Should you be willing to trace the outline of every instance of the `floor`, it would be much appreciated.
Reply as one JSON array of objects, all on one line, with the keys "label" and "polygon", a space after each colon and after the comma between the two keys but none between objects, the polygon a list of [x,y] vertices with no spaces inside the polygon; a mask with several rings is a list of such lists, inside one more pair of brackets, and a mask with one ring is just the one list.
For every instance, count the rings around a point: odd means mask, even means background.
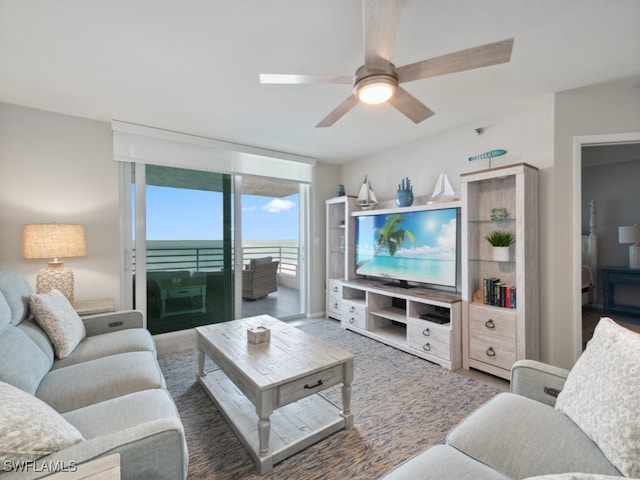
[{"label": "floor", "polygon": [[271,293],[265,298],[257,300],[242,300],[242,318],[263,314],[267,314],[280,319],[285,319],[296,315],[300,315],[303,309],[300,300],[299,290],[279,285],[278,291]]}]

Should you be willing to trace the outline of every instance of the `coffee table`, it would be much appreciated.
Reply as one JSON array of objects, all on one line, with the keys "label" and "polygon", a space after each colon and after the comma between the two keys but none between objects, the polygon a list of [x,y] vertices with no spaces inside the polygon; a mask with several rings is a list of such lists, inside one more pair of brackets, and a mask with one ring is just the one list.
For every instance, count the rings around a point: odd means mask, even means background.
[{"label": "coffee table", "polygon": [[[269,473],[275,464],[339,430],[353,426],[353,418],[350,407],[354,355],[267,315],[261,316],[197,327],[198,369],[197,379],[253,458],[260,474]],[[270,342],[256,344],[247,341],[247,327],[263,326],[270,329]],[[322,390],[342,383],[342,409],[316,392]],[[204,370],[206,354],[218,367],[210,371]]]},{"label": "coffee table", "polygon": [[[206,313],[206,280],[200,277],[178,277],[176,278],[160,278],[155,280],[160,292],[160,317],[163,318],[170,316],[192,313]],[[198,306],[191,306],[173,311],[168,311],[166,305],[167,299],[195,299],[199,300]]]}]

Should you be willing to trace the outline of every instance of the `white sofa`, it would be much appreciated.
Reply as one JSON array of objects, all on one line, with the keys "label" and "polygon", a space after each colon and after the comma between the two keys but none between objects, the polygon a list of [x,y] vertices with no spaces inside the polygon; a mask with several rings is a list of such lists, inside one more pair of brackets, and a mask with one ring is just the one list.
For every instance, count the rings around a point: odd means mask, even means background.
[{"label": "white sofa", "polygon": [[585,351],[571,371],[528,360],[516,362],[512,369],[511,392],[499,394],[478,409],[447,435],[446,444],[432,447],[403,463],[382,478],[386,480],[477,480],[544,479],[589,480],[625,477],[640,477],[640,336],[603,317]]},{"label": "white sofa", "polygon": [[[150,479],[183,480],[187,475],[188,455],[184,432],[175,404],[166,388],[165,381],[156,358],[155,342],[143,325],[142,313],[129,311],[89,316],[81,320],[73,317],[74,312],[64,297],[56,297],[56,292],[33,297],[27,280],[15,271],[0,271],[0,438],[1,479],[37,479],[64,469],[71,470],[84,463],[115,453],[119,453],[122,479],[146,480]],[[52,341],[53,333],[29,312],[34,301],[45,301],[46,307],[55,305],[59,312],[53,312],[53,321],[58,315],[80,330],[80,342],[63,355],[58,336]],[[42,317],[42,305],[36,303]]]}]

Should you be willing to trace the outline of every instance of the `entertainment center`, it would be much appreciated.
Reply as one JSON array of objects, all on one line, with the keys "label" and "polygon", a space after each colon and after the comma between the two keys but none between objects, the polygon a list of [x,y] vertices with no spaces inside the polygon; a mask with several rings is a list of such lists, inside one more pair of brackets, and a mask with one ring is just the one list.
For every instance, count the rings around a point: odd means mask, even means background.
[{"label": "entertainment center", "polygon": [[[327,316],[341,321],[343,328],[357,332],[450,369],[471,368],[509,379],[512,364],[519,359],[539,359],[538,186],[538,168],[522,163],[461,174],[462,201],[432,203],[399,208],[357,210],[355,198],[345,196],[327,199]],[[509,238],[507,246],[489,241],[496,236]]]},{"label": "entertainment center", "polygon": [[462,367],[461,315],[459,231],[460,213],[460,201],[399,208],[358,211],[353,198],[343,196],[327,200],[327,316],[341,321],[343,327],[453,370]]}]

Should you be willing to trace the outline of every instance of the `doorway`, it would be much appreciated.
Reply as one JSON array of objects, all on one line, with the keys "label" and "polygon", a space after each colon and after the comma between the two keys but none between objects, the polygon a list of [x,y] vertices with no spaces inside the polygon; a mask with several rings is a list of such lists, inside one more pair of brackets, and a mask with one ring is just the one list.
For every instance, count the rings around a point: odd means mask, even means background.
[{"label": "doorway", "polygon": [[[618,266],[628,268],[628,245],[619,244],[618,226],[640,224],[640,213],[636,207],[640,201],[640,193],[635,184],[640,175],[640,138],[609,136],[589,137],[589,141],[580,144],[580,199],[579,203],[582,235],[588,235],[590,228],[598,246],[592,253],[596,255],[597,266],[588,271],[585,266],[588,261],[583,248],[579,270],[582,289],[588,288],[585,278],[591,275],[593,292],[581,296],[581,342],[583,350],[591,337],[600,317],[607,316],[633,330],[640,331],[640,317],[636,314],[629,314],[619,310],[613,311],[603,306],[603,268]],[[616,285],[616,303],[640,306],[638,286]]]}]

